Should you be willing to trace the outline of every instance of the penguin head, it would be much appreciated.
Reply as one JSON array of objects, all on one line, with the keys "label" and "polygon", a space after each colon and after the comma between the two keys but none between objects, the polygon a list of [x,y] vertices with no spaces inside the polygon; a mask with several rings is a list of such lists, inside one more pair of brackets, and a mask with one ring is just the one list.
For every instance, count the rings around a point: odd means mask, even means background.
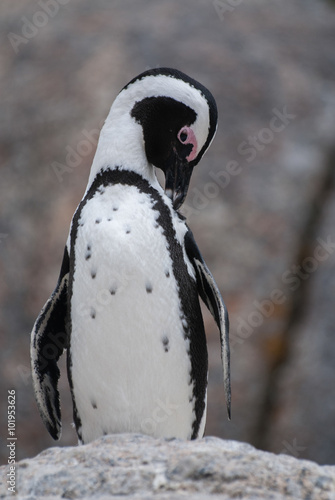
[{"label": "penguin head", "polygon": [[172,200],[174,208],[178,209],[185,199],[193,169],[200,160],[208,148],[215,134],[217,126],[217,108],[214,98],[207,88],[178,70],[167,68],[157,68],[146,71],[132,80],[122,89],[113,106],[128,112],[133,120],[141,127],[142,137],[142,143],[148,163],[162,170],[165,175],[165,192]]}]

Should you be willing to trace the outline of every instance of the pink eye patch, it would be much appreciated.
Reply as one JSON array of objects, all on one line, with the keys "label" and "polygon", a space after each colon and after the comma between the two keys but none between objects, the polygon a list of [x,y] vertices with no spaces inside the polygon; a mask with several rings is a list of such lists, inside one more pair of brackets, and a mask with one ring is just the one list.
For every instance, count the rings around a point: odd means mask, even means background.
[{"label": "pink eye patch", "polygon": [[197,141],[195,135],[193,131],[190,127],[186,126],[184,126],[179,132],[177,136],[179,141],[183,144],[187,145],[188,144],[192,144],[192,150],[191,152],[186,159],[190,162],[191,161],[196,157],[197,153]]}]

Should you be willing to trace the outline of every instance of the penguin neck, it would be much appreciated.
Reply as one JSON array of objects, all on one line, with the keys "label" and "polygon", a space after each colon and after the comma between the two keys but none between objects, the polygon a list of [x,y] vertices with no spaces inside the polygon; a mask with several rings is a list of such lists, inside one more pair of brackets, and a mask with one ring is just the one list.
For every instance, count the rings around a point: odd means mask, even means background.
[{"label": "penguin neck", "polygon": [[122,170],[135,172],[140,175],[156,188],[160,190],[162,189],[157,179],[154,166],[148,162],[145,152],[142,126],[135,121],[130,115],[130,110],[126,110],[115,101],[101,131],[96,153],[93,161],[86,191],[86,193],[97,175],[102,171],[117,169]]}]

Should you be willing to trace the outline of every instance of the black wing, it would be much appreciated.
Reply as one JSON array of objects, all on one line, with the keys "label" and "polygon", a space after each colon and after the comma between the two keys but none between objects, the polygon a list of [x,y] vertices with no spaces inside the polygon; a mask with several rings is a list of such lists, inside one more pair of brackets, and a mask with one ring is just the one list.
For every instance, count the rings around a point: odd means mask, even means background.
[{"label": "black wing", "polygon": [[42,419],[52,437],[59,440],[61,433],[61,417],[58,384],[60,373],[57,363],[68,343],[67,313],[68,305],[67,295],[69,271],[69,256],[66,246],[61,269],[57,285],[53,293],[42,309],[34,325],[31,336],[31,358],[33,385],[38,408]]},{"label": "black wing", "polygon": [[194,239],[192,232],[189,229],[185,236],[185,247],[187,255],[191,262],[196,273],[197,285],[199,294],[202,299],[214,318],[220,331],[221,350],[221,354],[223,369],[224,385],[228,417],[230,421],[231,415],[231,395],[230,372],[229,326],[229,322],[228,313],[217,285],[202,256]]}]

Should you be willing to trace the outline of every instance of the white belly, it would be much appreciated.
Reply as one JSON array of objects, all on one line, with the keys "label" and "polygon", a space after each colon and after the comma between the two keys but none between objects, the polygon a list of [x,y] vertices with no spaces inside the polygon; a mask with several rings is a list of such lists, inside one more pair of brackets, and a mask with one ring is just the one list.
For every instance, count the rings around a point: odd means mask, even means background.
[{"label": "white belly", "polygon": [[84,442],[88,442],[105,433],[138,432],[156,436],[190,438],[195,415],[192,401],[193,385],[190,378],[191,364],[188,353],[189,339],[185,341],[176,281],[173,274],[171,260],[162,228],[157,223],[158,211],[152,209],[152,202],[149,195],[139,192],[136,187],[115,185],[103,188],[84,207],[81,214],[76,242],[72,300],[71,305],[72,329],[71,343],[72,379],[75,400],[82,427],[81,431]]}]

